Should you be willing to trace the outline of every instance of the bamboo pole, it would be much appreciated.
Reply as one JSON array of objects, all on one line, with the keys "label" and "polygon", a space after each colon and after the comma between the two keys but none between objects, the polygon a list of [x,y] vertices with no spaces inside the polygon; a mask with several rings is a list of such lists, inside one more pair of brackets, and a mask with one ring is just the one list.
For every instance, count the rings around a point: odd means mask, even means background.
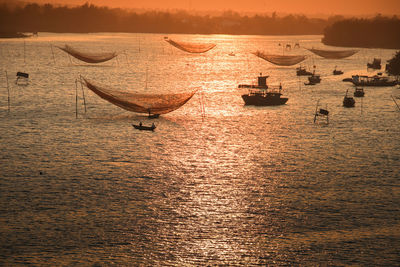
[{"label": "bamboo pole", "polygon": [[393,100],[397,107],[400,112],[400,108],[393,96],[392,94],[391,96],[392,100]]},{"label": "bamboo pole", "polygon": [[80,81],[82,93],[84,101],[85,113],[87,112],[86,103],[85,95],[83,87],[82,76],[80,76]]},{"label": "bamboo pole", "polygon": [[318,115],[318,111],[319,101],[318,99],[315,110],[314,123],[316,122],[316,119]]},{"label": "bamboo pole", "polygon": [[26,51],[26,43],[24,40],[24,65],[26,62],[26,55],[25,57]]},{"label": "bamboo pole", "polygon": [[50,42],[50,45],[52,53],[53,60],[54,64],[56,64],[55,57],[52,44]]},{"label": "bamboo pole", "polygon": [[7,71],[5,71],[6,78],[7,84],[8,98],[8,113],[10,113],[10,95],[9,84]]},{"label": "bamboo pole", "polygon": [[76,106],[75,104],[76,108],[76,120],[78,117],[78,91],[77,86],[78,88],[77,83],[77,79],[75,79],[76,94]]},{"label": "bamboo pole", "polygon": [[128,67],[130,67],[130,65],[126,51],[124,51],[125,58],[127,63]]}]

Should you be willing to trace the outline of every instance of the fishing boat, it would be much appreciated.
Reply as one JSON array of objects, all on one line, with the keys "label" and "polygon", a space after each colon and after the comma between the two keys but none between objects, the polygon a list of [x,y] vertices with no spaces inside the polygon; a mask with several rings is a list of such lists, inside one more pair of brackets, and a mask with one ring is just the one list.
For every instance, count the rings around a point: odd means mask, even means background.
[{"label": "fishing boat", "polygon": [[312,72],[306,70],[306,68],[301,66],[301,65],[297,68],[296,69],[296,75],[299,76],[307,76],[312,75]]},{"label": "fishing boat", "polygon": [[336,66],[335,68],[333,71],[333,75],[342,75],[343,73],[343,71],[339,70],[336,69]]},{"label": "fishing boat", "polygon": [[138,125],[132,124],[132,126],[136,129],[140,130],[155,131],[153,130],[157,127],[154,124],[154,123],[150,126],[145,126],[141,124],[143,123],[141,123]]},{"label": "fishing boat", "polygon": [[374,58],[372,63],[367,63],[367,68],[376,69],[381,69],[381,59],[379,58]]},{"label": "fishing boat", "polygon": [[378,74],[373,76],[355,75],[352,76],[352,83],[356,86],[378,86],[376,87],[392,86],[396,85],[398,82],[397,80],[391,77],[387,76],[383,76],[382,73],[378,73]]},{"label": "fishing boat", "polygon": [[357,97],[364,97],[365,93],[363,88],[361,87],[356,87],[354,92],[354,96]]},{"label": "fishing boat", "polygon": [[267,76],[263,76],[260,72],[260,76],[258,78],[258,85],[239,85],[239,88],[248,88],[249,90],[247,94],[243,94],[242,97],[246,105],[263,106],[270,106],[281,105],[285,104],[288,100],[288,98],[283,98],[281,92],[282,88],[281,84],[278,88],[269,88],[266,82]]},{"label": "fishing boat", "polygon": [[312,76],[308,77],[309,83],[315,83],[313,84],[320,83],[321,81],[321,79],[319,74],[315,74],[315,72],[313,72]]},{"label": "fishing boat", "polygon": [[347,95],[348,94],[348,90],[347,89],[346,94],[343,100],[343,106],[346,107],[353,107],[355,106],[355,102],[354,98]]}]

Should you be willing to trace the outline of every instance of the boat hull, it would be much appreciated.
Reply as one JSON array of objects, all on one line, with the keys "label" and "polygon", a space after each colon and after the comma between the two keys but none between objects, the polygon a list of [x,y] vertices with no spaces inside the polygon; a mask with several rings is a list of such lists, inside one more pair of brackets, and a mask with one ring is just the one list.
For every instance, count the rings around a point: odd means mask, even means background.
[{"label": "boat hull", "polygon": [[272,106],[281,105],[285,104],[288,100],[288,98],[274,97],[267,97],[259,95],[242,95],[242,99],[244,100],[245,104],[245,105],[264,106]]},{"label": "boat hull", "polygon": [[345,97],[343,101],[343,106],[346,107],[354,107],[355,105],[355,101],[354,99],[349,97]]},{"label": "boat hull", "polygon": [[136,125],[132,124],[132,126],[136,129],[140,130],[155,131],[153,130],[157,127],[153,126],[146,126]]},{"label": "boat hull", "polygon": [[352,81],[355,86],[368,86],[383,87],[390,86],[394,86],[398,83],[395,81],[379,81],[373,82],[375,81],[367,82],[360,82]]}]

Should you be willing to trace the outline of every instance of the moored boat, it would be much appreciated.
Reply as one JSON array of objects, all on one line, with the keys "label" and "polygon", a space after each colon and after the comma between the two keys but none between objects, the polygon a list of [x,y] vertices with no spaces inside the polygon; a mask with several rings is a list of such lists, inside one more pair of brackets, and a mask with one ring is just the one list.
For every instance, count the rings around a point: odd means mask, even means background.
[{"label": "moored boat", "polygon": [[140,130],[155,131],[153,130],[157,127],[154,124],[154,123],[150,126],[145,126],[141,124],[143,123],[141,123],[138,125],[132,124],[132,126],[136,129]]},{"label": "moored boat", "polygon": [[258,85],[239,85],[239,88],[249,88],[248,94],[243,94],[242,97],[246,105],[265,106],[270,106],[281,105],[285,104],[288,100],[288,98],[280,97],[283,96],[281,92],[282,88],[281,84],[278,88],[269,88],[266,82],[267,76],[262,76],[261,73],[258,79]]},{"label": "moored boat", "polygon": [[312,84],[320,83],[321,81],[321,79],[319,74],[315,74],[315,72],[311,75],[313,76],[308,77],[309,83]]},{"label": "moored boat", "polygon": [[347,95],[348,91],[347,89],[346,94],[343,100],[343,106],[346,107],[353,107],[355,106],[355,102],[354,98]]},{"label": "moored boat", "polygon": [[354,96],[357,97],[364,97],[365,93],[363,88],[361,87],[356,87],[354,92]]},{"label": "moored boat", "polygon": [[378,73],[378,74],[373,76],[357,75],[353,75],[352,78],[352,83],[357,86],[377,86],[381,87],[386,86],[393,86],[397,84],[398,82],[397,80],[389,76],[383,76],[382,73]]},{"label": "moored boat", "polygon": [[367,68],[377,69],[381,69],[381,59],[379,58],[374,58],[372,63],[367,63]]},{"label": "moored boat", "polygon": [[335,68],[333,71],[333,75],[339,75],[343,74],[343,71],[339,70],[336,69],[336,66]]},{"label": "moored boat", "polygon": [[299,76],[308,76],[312,75],[312,72],[306,70],[306,68],[301,66],[301,65],[297,68],[296,69],[296,75]]}]

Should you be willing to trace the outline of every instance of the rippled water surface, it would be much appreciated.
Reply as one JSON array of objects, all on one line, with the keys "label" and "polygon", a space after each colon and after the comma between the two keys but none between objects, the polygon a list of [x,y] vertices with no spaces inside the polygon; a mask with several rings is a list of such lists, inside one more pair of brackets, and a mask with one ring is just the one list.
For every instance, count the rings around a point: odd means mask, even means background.
[{"label": "rippled water surface", "polygon": [[[142,34],[39,34],[38,38],[19,40],[0,40],[0,205],[0,265],[32,264],[37,265],[173,265],[177,266],[234,265],[398,265],[400,261],[400,123],[400,114],[391,98],[400,94],[397,87],[367,88],[364,99],[356,98],[356,108],[342,108],[342,99],[348,88],[351,95],[354,89],[341,79],[359,73],[367,74],[366,63],[379,56],[384,62],[393,56],[394,50],[362,49],[351,58],[330,61],[313,55],[303,47],[323,47],[320,36],[279,36],[171,35],[172,39],[189,42],[214,42],[218,46],[205,54],[187,54],[163,41],[164,35]],[[200,89],[196,95],[182,108],[153,120],[141,115],[125,111],[103,100],[85,88],[86,114],[80,85],[78,92],[78,118],[75,117],[75,81],[80,75],[115,89],[150,93],[179,92]],[[270,85],[282,85],[289,100],[286,105],[274,107],[244,107],[238,84],[253,83],[260,72],[269,76]],[[322,78],[321,85],[304,86],[305,78],[295,76],[295,67],[277,67],[250,54],[257,50],[282,54],[282,44],[297,42],[302,47],[284,53],[309,55],[304,64],[310,68],[315,65]],[[95,66],[79,63],[54,46],[68,44],[86,51],[121,51],[119,58]],[[318,101],[331,112],[329,125],[321,118],[313,124],[314,111]],[[30,73],[29,86],[19,86],[14,83],[17,70]],[[154,133],[137,131],[130,124],[140,122],[158,125]],[[7,110],[7,87],[5,71],[8,75],[10,94],[10,114]],[[335,65],[346,73],[341,76],[331,75]]]}]

